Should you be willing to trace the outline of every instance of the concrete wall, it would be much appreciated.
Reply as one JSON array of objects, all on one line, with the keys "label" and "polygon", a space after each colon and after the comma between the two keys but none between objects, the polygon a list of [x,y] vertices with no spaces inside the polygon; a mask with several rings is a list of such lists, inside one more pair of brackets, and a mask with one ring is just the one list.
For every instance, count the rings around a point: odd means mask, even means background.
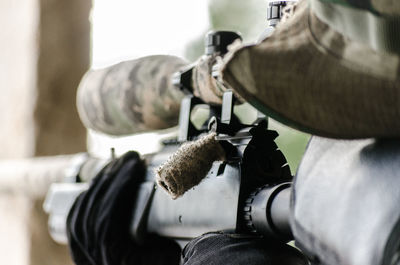
[{"label": "concrete wall", "polygon": [[[0,0],[0,83],[0,159],[16,159],[37,156],[73,153],[85,150],[86,133],[78,118],[75,108],[75,94],[80,78],[89,66],[90,52],[90,24],[88,19],[91,6],[91,0]],[[46,265],[71,264],[66,247],[56,245],[49,237],[47,231],[47,219],[42,210],[42,200],[34,200],[21,192],[6,193],[2,192],[0,196],[0,264],[17,265]]]},{"label": "concrete wall", "polygon": [[90,33],[89,14],[91,6],[91,0],[40,0],[40,6],[41,10],[39,26],[39,49],[37,69],[37,97],[34,112],[35,130],[36,132],[34,154],[38,156],[75,153],[84,150],[86,146],[86,130],[82,125],[78,116],[75,104],[76,94],[76,89],[83,74],[88,69],[90,60]]},{"label": "concrete wall", "polygon": [[36,76],[36,67],[38,55],[38,49],[37,44],[38,38],[37,34],[39,19],[39,3],[35,0],[0,0],[0,24],[1,28],[0,33],[0,128],[0,158],[18,158],[34,155],[34,128],[32,111],[34,107],[35,100]]}]

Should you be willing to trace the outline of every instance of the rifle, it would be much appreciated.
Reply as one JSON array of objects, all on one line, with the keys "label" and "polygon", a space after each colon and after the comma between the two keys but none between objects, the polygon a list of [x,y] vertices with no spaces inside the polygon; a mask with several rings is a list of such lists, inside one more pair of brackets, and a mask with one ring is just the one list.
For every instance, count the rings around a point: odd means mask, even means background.
[{"label": "rifle", "polygon": [[[285,158],[274,143],[276,132],[268,130],[266,120],[261,116],[251,124],[242,124],[232,111],[236,99],[232,91],[227,90],[223,95],[221,105],[193,96],[197,90],[192,88],[195,65],[191,65],[173,75],[173,81],[189,95],[182,99],[179,121],[179,137],[171,141],[165,141],[163,149],[153,156],[147,157],[148,163],[147,175],[138,192],[131,222],[131,235],[138,242],[145,241],[147,236],[153,234],[172,239],[183,245],[191,239],[209,231],[224,231],[254,234],[286,241],[293,239],[293,232],[302,250],[308,250],[307,256],[329,264],[397,264],[399,259],[399,227],[398,208],[395,204],[399,196],[396,173],[400,171],[397,163],[400,156],[400,144],[396,141],[374,141],[368,140],[347,142],[316,138],[309,146],[311,154],[303,162],[295,186],[291,190],[291,176]],[[214,161],[204,180],[177,200],[170,199],[155,183],[154,170],[176,151],[181,143],[198,139],[203,132],[214,131],[217,141],[226,141],[230,147],[226,161]],[[44,206],[50,214],[49,227],[54,239],[65,242],[65,219],[73,200],[88,184],[59,184],[52,187]],[[195,128],[190,119],[192,111],[197,105],[207,103],[210,108],[209,120],[200,128]],[[72,178],[90,179],[106,161],[94,161],[81,163]],[[211,44],[222,36],[209,38]],[[210,49],[211,53],[224,49]],[[337,195],[345,191],[344,196]]]},{"label": "rifle", "polygon": [[[278,238],[284,241],[292,240],[289,222],[289,206],[291,179],[290,169],[283,154],[278,148],[274,141],[278,134],[267,129],[267,120],[261,114],[254,123],[247,125],[241,123],[234,113],[234,96],[232,90],[224,93],[222,106],[210,106],[210,117],[200,130],[196,129],[190,118],[193,110],[199,104],[205,104],[198,98],[188,95],[182,100],[179,121],[179,139],[164,141],[162,150],[153,156],[146,157],[148,165],[146,179],[140,186],[133,214],[131,233],[134,239],[139,242],[144,240],[147,234],[155,234],[173,239],[184,245],[188,240],[210,231],[226,231],[255,234]],[[229,143],[231,149],[225,161],[215,161],[201,184],[188,191],[180,198],[173,200],[155,184],[155,170],[185,142],[196,139],[205,131],[213,131],[217,133],[216,140]],[[68,211],[76,197],[89,186],[86,182],[79,183],[63,183],[53,184],[48,194],[44,207],[50,215],[49,222],[50,232],[55,240],[66,243],[65,222]],[[106,164],[108,160],[85,159],[76,164],[71,172],[73,176],[68,179],[83,180],[89,180]]]},{"label": "rifle", "polygon": [[[172,83],[183,91],[184,96],[180,105],[178,138],[163,142],[163,147],[160,152],[146,158],[148,166],[146,180],[140,185],[132,217],[131,233],[136,242],[142,242],[149,233],[173,239],[183,246],[191,239],[211,231],[225,231],[260,235],[274,238],[286,242],[293,239],[289,223],[290,190],[292,177],[285,157],[274,142],[278,135],[276,131],[268,130],[268,121],[261,113],[252,124],[243,124],[233,112],[237,99],[231,90],[225,90],[220,104],[213,99],[206,99],[194,96],[197,92],[193,89],[196,67],[196,63],[182,68],[183,63],[174,60],[173,64],[181,70],[172,74],[169,72],[159,79],[172,79]],[[198,139],[201,134],[211,131],[216,133],[216,140],[223,143],[230,148],[225,161],[213,161],[210,169],[201,184],[186,192],[181,199],[173,200],[161,189],[155,183],[154,171],[185,142]],[[73,175],[68,178],[78,180],[73,183],[53,184],[49,191],[44,207],[49,214],[49,226],[52,237],[58,242],[67,243],[66,234],[65,219],[74,200],[89,185],[81,180],[90,180],[110,160],[85,159],[73,166]],[[224,55],[227,51],[227,46],[240,37],[236,32],[210,32],[206,38],[206,49],[205,62],[212,67],[216,57]],[[99,118],[91,116],[103,111],[86,111],[84,104],[89,97],[81,94],[80,114],[85,124],[89,127],[116,134],[138,132],[121,125],[118,120],[109,124],[92,122]],[[205,104],[209,106],[209,117],[200,128],[196,128],[191,120],[193,110],[199,105]],[[280,1],[270,5],[270,27],[276,25],[282,6],[286,5],[286,1]],[[212,78],[217,79],[217,68],[213,67]],[[136,61],[140,63],[146,63],[146,57]],[[172,64],[172,59],[168,57],[168,63]],[[122,107],[116,111],[124,112]]]}]

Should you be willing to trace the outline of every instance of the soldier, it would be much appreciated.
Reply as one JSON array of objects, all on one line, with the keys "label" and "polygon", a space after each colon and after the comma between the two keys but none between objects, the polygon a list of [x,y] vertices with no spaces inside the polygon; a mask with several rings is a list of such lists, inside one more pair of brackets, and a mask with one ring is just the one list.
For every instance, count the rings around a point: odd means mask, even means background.
[{"label": "soldier", "polygon": [[[300,0],[297,5],[292,5],[285,10],[285,16],[271,36],[256,45],[238,46],[226,56],[222,71],[223,81],[232,88],[241,96],[266,114],[286,123],[314,134],[344,138],[354,138],[400,136],[399,118],[400,88],[400,1],[382,0]],[[283,254],[274,250],[279,244],[265,248],[259,248],[255,240],[215,233],[210,235],[205,235],[190,242],[185,248],[182,256],[184,265],[221,264],[308,264],[290,249]],[[328,261],[320,260],[317,264],[328,264]],[[342,263],[338,259],[336,264]]]},{"label": "soldier", "polygon": [[[256,45],[236,46],[224,59],[221,70],[223,83],[233,89],[243,98],[270,116],[293,126],[318,135],[346,138],[379,137],[399,136],[400,75],[400,1],[388,0],[300,0],[297,5],[292,5],[285,9],[285,16],[271,36]],[[150,89],[144,85],[139,89],[125,93],[110,90],[92,101],[106,107],[107,111],[99,112],[84,102],[78,102],[82,119],[92,128],[102,128],[104,132],[112,134],[127,134],[153,128],[167,127],[176,121],[176,116],[164,116],[171,113],[177,114],[177,104],[183,95],[173,87],[162,85],[166,90]],[[218,233],[211,233],[195,239],[186,246],[182,254],[182,265],[219,264],[305,264],[309,263],[296,250],[281,243],[263,241],[247,236]],[[133,107],[122,104],[106,104],[100,100],[107,100],[107,93],[122,93],[117,95],[122,101],[126,97],[132,97]],[[145,79],[147,83],[153,76],[148,74],[150,65],[142,76],[134,74],[134,78],[120,85],[123,87],[134,80]],[[177,60],[174,67],[168,68],[171,73],[184,66],[185,62]],[[112,122],[116,120],[112,116],[126,124],[126,129],[121,129]],[[123,74],[136,73],[141,69],[134,65]],[[110,82],[102,75],[98,78],[100,85]],[[171,117],[172,123],[166,123],[158,117]],[[128,116],[118,116],[128,109]],[[159,77],[157,82],[169,82]],[[157,65],[163,65],[162,60]],[[156,70],[150,72],[156,74]]]},{"label": "soldier", "polygon": [[269,116],[294,127],[313,134],[340,138],[377,137],[391,137],[400,135],[399,113],[400,97],[400,1],[388,0],[300,0],[297,5],[286,9],[283,19],[277,26],[272,35],[256,45],[238,47],[227,56],[222,70],[223,80],[247,101]]}]

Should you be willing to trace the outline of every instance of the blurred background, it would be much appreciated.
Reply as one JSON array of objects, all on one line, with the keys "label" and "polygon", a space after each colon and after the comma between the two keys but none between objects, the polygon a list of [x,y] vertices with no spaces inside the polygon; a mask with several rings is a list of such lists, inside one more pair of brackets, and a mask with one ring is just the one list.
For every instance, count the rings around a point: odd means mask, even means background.
[{"label": "blurred background", "polygon": [[[0,40],[0,149],[0,264],[18,265],[35,264],[47,265],[71,264],[66,247],[55,244],[47,235],[47,216],[42,212],[43,194],[28,190],[20,183],[28,180],[13,178],[12,172],[1,170],[11,163],[11,159],[24,159],[33,157],[72,154],[88,150],[97,156],[109,156],[109,147],[115,147],[118,154],[130,149],[146,153],[155,151],[159,146],[154,140],[156,136],[173,133],[173,131],[153,132],[136,136],[115,138],[92,132],[88,133],[79,120],[75,105],[76,89],[83,74],[90,68],[100,68],[126,60],[154,54],[169,54],[183,57],[193,62],[204,52],[204,34],[212,29],[240,31],[245,42],[255,42],[267,25],[266,16],[267,0],[211,0],[207,1],[191,0],[148,0],[144,1],[110,0],[0,0]],[[309,136],[270,120],[270,127],[279,131],[278,145],[286,156],[294,174],[305,148]],[[255,112],[250,106],[242,106],[240,112],[245,116]]]}]

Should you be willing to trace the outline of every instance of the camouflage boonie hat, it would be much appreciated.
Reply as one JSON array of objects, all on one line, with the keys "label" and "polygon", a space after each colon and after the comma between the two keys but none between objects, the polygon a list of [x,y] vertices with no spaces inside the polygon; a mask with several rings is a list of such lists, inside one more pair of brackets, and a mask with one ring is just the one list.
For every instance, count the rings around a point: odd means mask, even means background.
[{"label": "camouflage boonie hat", "polygon": [[307,132],[328,137],[341,138],[400,137],[400,0],[300,0],[297,4],[289,7],[284,11],[284,17],[270,37],[255,45],[236,47],[225,59],[222,71],[223,81],[250,103],[266,114],[282,122]]}]

